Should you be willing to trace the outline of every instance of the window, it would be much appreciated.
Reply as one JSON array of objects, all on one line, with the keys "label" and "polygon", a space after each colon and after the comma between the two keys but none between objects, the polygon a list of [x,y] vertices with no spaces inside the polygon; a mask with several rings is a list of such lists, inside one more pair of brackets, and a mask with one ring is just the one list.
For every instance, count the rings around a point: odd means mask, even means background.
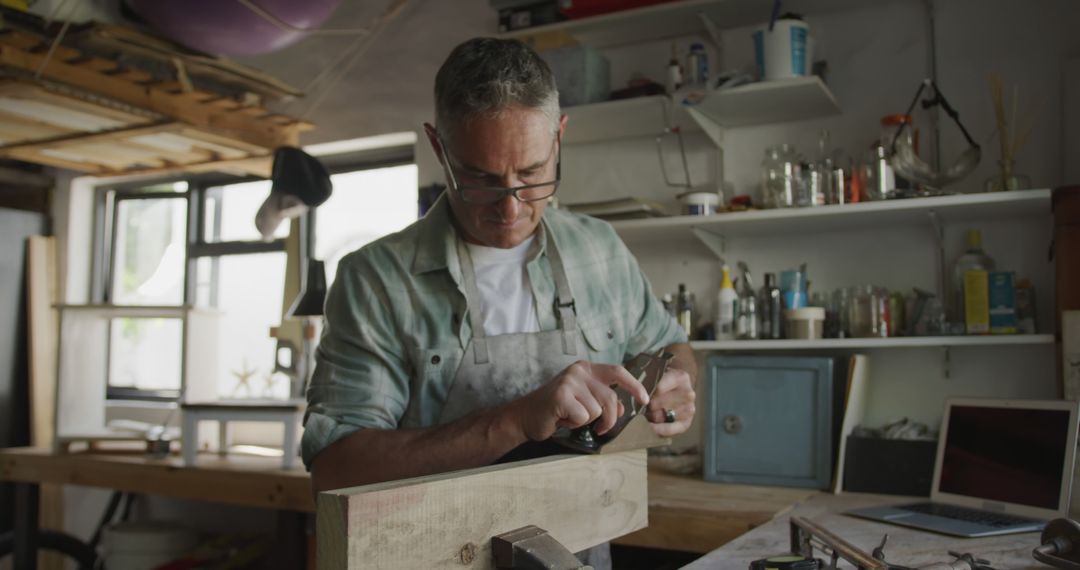
[{"label": "window", "polygon": [[[285,398],[290,394],[288,377],[275,370],[276,340],[270,336],[271,328],[280,325],[284,299],[286,263],[285,246],[291,224],[282,223],[271,242],[262,242],[254,224],[256,212],[271,191],[270,181],[195,177],[183,180],[99,188],[94,298],[107,304],[161,307],[187,305],[215,309],[221,340],[217,370],[217,392],[223,398]],[[324,205],[300,220],[302,255],[326,260],[329,281],[339,260],[347,253],[383,235],[403,228],[417,218],[417,168],[412,162],[412,145],[389,161],[384,151],[377,161],[331,165],[334,193]],[[114,399],[150,399],[175,398],[180,388],[182,325],[179,319],[162,318],[114,319],[110,323],[108,397]]]},{"label": "window", "polygon": [[338,262],[347,254],[380,237],[400,230],[417,219],[418,170],[414,164],[403,165],[356,171],[332,175],[334,192],[324,205],[316,210],[315,257],[324,261],[328,285],[335,279]]}]

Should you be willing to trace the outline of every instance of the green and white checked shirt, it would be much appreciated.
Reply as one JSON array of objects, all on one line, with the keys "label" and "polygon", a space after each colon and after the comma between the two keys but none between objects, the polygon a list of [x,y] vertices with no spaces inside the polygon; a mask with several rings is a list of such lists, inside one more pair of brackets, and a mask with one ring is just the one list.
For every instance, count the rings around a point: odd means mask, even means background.
[{"label": "green and white checked shirt", "polygon": [[[343,437],[363,428],[389,429],[435,425],[471,335],[449,203],[443,195],[425,217],[400,232],[382,238],[344,257],[326,301],[324,332],[317,351],[315,369],[309,389],[301,454],[307,467],[322,449]],[[636,261],[607,222],[550,208],[542,215],[548,229],[540,233],[526,267],[541,330],[557,329],[554,307],[555,287],[545,248],[548,238],[557,241],[574,297],[579,324],[590,352],[583,356],[592,362],[619,363],[638,353],[686,341],[686,335],[653,294]]]}]

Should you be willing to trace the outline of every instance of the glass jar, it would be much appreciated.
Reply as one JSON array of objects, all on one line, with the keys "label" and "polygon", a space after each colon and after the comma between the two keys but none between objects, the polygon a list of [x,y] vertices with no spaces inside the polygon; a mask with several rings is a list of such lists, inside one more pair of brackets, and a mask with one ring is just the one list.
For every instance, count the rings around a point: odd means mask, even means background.
[{"label": "glass jar", "polygon": [[762,199],[766,208],[781,208],[794,207],[805,201],[802,190],[804,186],[800,171],[799,158],[793,147],[787,144],[781,144],[766,148],[765,157],[762,163]]},{"label": "glass jar", "polygon": [[849,326],[852,337],[861,338],[884,337],[890,336],[889,326],[890,316],[888,290],[870,285],[860,285],[852,288],[849,297]]}]

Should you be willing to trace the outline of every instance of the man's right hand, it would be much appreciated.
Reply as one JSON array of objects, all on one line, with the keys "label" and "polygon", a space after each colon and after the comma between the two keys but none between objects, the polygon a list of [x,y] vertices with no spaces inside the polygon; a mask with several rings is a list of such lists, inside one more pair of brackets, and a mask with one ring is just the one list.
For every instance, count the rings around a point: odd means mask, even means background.
[{"label": "man's right hand", "polygon": [[647,405],[649,397],[643,385],[634,378],[623,366],[576,361],[545,385],[511,403],[509,407],[524,436],[530,440],[541,441],[548,439],[559,428],[577,428],[591,423],[599,418],[596,428],[597,435],[602,435],[611,429],[625,410],[612,387],[619,387],[627,392],[642,405]]}]

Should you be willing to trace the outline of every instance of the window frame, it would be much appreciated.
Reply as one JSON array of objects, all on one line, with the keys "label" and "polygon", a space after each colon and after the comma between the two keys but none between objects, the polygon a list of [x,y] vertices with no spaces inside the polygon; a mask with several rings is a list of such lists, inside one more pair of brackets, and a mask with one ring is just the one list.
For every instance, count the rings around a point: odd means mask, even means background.
[{"label": "window frame", "polygon": [[[287,238],[276,238],[270,241],[254,240],[206,241],[207,202],[217,200],[220,212],[220,196],[212,196],[212,190],[223,186],[267,180],[257,176],[240,176],[215,173],[167,176],[100,185],[95,188],[90,299],[92,303],[111,304],[117,214],[119,202],[124,200],[166,198],[187,200],[187,227],[185,249],[185,270],[183,300],[178,306],[194,307],[197,303],[198,261],[205,257],[212,258],[211,273],[219,272],[218,261],[222,256],[286,252]],[[416,164],[415,143],[317,157],[331,175]],[[317,208],[312,208],[299,218],[299,263],[301,283],[305,282],[308,261],[314,254],[317,223]],[[144,390],[136,388],[106,386],[106,400],[175,401],[179,394],[179,390]],[[146,188],[186,181],[188,187],[184,192],[150,191]],[[211,277],[210,306],[216,306],[219,285],[216,278]],[[215,228],[214,235],[220,235],[221,216],[217,215],[214,220]],[[106,350],[111,350],[111,336],[106,341]]]}]

